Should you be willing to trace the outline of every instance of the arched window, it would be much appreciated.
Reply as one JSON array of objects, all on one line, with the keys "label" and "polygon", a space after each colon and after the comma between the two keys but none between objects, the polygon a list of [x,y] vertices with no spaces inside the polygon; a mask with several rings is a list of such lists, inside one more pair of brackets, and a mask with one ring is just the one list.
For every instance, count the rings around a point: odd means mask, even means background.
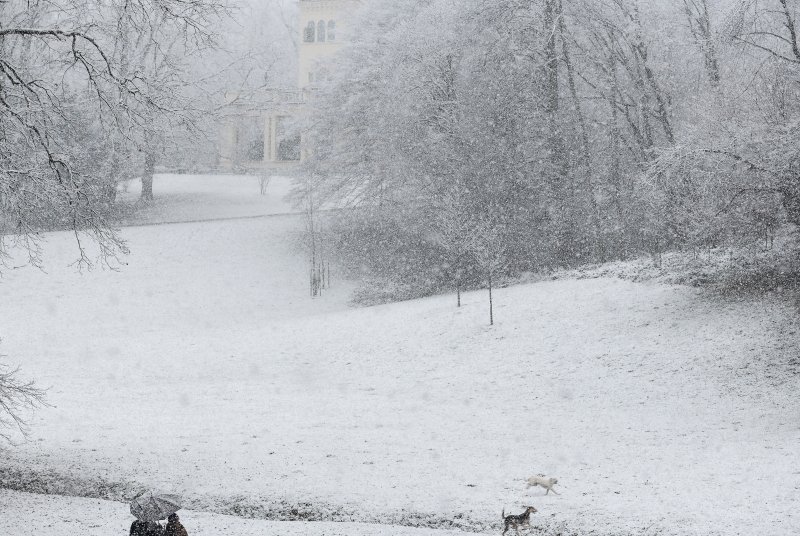
[{"label": "arched window", "polygon": [[303,40],[305,42],[310,43],[315,41],[315,24],[313,21],[309,21],[304,31]]},{"label": "arched window", "polygon": [[318,25],[317,26],[317,41],[320,42],[324,42],[326,39],[326,26],[325,21],[319,21]]},{"label": "arched window", "polygon": [[332,20],[330,20],[327,24],[327,37],[328,41],[335,41],[336,39],[336,22]]}]

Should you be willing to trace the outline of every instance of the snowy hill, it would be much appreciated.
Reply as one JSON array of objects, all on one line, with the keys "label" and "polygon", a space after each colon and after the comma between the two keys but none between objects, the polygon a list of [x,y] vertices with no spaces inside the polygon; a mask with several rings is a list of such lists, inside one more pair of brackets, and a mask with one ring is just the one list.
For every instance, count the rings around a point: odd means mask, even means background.
[{"label": "snowy hill", "polygon": [[[3,353],[50,390],[51,407],[39,411],[33,420],[33,441],[2,453],[0,483],[22,489],[21,481],[37,474],[39,489],[71,491],[99,481],[128,489],[140,484],[184,493],[196,510],[286,519],[290,511],[305,508],[308,519],[442,525],[447,518],[470,530],[499,530],[500,512],[536,505],[535,527],[607,534],[796,534],[800,529],[800,433],[798,376],[792,373],[800,327],[793,311],[779,302],[714,302],[693,289],[608,279],[555,281],[500,289],[496,294],[495,327],[489,328],[485,293],[468,293],[460,310],[451,295],[365,309],[347,308],[348,284],[341,283],[319,301],[308,298],[305,260],[289,239],[304,226],[299,216],[125,228],[133,253],[123,269],[77,273],[68,265],[72,248],[67,235],[52,235],[47,274],[27,269],[7,272],[0,283],[0,330]],[[523,478],[539,472],[558,477],[560,496],[525,488]],[[94,494],[114,495],[113,487]]]},{"label": "snowy hill", "polygon": [[[88,536],[129,535],[128,527],[122,526],[120,521],[129,518],[127,505],[116,502],[68,497],[40,495],[0,490],[0,503],[4,507],[0,516],[0,534],[18,535],[23,534],[34,534],[38,536],[63,536],[66,530]],[[274,522],[198,512],[193,512],[186,517],[191,519],[191,534],[195,536],[211,536],[232,533],[242,536],[262,536],[266,534],[279,534],[287,536],[381,536],[385,535],[400,536],[455,536],[463,533],[456,532],[358,523],[300,523]]]}]

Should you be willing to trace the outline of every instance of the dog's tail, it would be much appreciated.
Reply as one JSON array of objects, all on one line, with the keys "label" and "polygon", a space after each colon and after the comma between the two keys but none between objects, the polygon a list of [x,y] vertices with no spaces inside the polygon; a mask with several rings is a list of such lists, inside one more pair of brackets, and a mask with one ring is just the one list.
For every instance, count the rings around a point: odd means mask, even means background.
[{"label": "dog's tail", "polygon": [[501,514],[501,519],[504,520],[505,520],[504,507]]}]

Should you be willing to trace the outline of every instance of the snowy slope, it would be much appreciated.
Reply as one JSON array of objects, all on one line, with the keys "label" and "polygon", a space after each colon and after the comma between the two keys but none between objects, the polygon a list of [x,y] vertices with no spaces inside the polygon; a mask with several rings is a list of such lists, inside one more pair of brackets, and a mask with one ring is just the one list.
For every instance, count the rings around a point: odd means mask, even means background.
[{"label": "snowy slope", "polygon": [[[142,483],[184,493],[196,509],[229,512],[233,503],[274,512],[275,505],[308,503],[319,515],[367,521],[402,521],[431,514],[450,519],[457,515],[499,527],[499,510],[518,510],[530,502],[539,509],[536,526],[609,534],[797,534],[800,487],[800,390],[790,364],[798,354],[796,314],[778,302],[715,303],[690,288],[639,284],[610,279],[547,282],[497,290],[496,327],[488,328],[485,293],[468,293],[460,310],[448,296],[358,310],[347,309],[347,284],[319,300],[307,298],[304,258],[285,238],[303,227],[298,215],[273,218],[132,228],[124,230],[134,252],[123,270],[76,273],[68,267],[69,237],[53,236],[48,275],[31,270],[10,271],[0,282],[0,329],[3,352],[50,389],[51,407],[36,413],[32,442],[3,453],[0,466],[66,478]],[[539,472],[559,477],[558,496],[524,488],[523,478]]]},{"label": "snowy slope", "polygon": [[[11,492],[0,489],[0,503],[4,507],[0,514],[0,534],[18,536],[63,536],[67,534],[79,534],[83,536],[127,536],[131,518],[126,504],[98,500],[29,494],[21,492]],[[279,534],[288,536],[456,536],[465,534],[455,531],[441,531],[356,523],[301,523],[273,522],[210,514],[202,512],[181,511],[181,520],[191,536],[214,536],[222,534],[235,534],[239,536],[263,536],[267,534]]]}]

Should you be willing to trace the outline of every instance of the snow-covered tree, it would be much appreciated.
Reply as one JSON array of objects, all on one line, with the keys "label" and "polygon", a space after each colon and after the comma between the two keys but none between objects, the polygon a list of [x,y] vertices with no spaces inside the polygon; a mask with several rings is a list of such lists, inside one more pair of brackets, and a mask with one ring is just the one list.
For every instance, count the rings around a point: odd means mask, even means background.
[{"label": "snow-covered tree", "polygon": [[[796,149],[791,145],[797,128],[797,9],[787,1],[696,0],[687,2],[516,0],[491,1],[407,0],[396,4],[376,3],[364,7],[364,24],[354,43],[339,56],[331,83],[315,97],[306,126],[310,156],[305,165],[321,198],[349,207],[367,207],[385,223],[398,213],[411,220],[404,230],[416,229],[418,251],[452,251],[459,213],[465,211],[465,220],[483,215],[487,206],[500,206],[497,227],[504,257],[504,275],[650,253],[657,262],[664,250],[740,244],[782,223],[797,225]],[[425,259],[417,269],[438,278],[447,278],[437,258]]]},{"label": "snow-covered tree", "polygon": [[88,262],[81,238],[87,235],[99,244],[104,259],[126,249],[109,225],[116,185],[139,160],[132,154],[172,126],[185,118],[174,88],[181,86],[174,59],[208,42],[213,36],[213,18],[223,15],[226,7],[218,0],[121,0],[99,3],[80,0],[35,1],[11,0],[0,4],[0,208],[0,253],[8,254],[11,247],[20,245],[34,263],[39,262],[39,232],[54,229],[70,229],[75,233],[82,262]]}]

